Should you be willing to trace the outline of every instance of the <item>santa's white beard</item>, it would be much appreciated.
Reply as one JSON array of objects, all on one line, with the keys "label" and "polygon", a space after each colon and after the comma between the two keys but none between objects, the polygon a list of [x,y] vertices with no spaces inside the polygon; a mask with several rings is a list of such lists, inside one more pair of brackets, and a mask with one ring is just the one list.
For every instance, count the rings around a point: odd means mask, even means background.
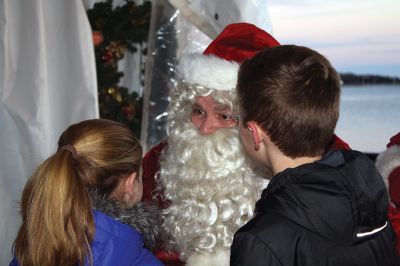
[{"label": "santa's white beard", "polygon": [[162,187],[165,199],[172,203],[165,211],[165,220],[164,225],[166,229],[174,238],[177,249],[184,260],[192,252],[208,253],[221,249],[229,249],[235,232],[250,219],[252,219],[255,202],[259,199],[263,184],[261,178],[254,176],[247,159],[244,155],[241,144],[239,140],[237,128],[225,129],[220,129],[209,135],[200,135],[197,129],[190,123],[175,131],[172,131],[168,140],[168,147],[161,162],[161,169],[158,182]]}]

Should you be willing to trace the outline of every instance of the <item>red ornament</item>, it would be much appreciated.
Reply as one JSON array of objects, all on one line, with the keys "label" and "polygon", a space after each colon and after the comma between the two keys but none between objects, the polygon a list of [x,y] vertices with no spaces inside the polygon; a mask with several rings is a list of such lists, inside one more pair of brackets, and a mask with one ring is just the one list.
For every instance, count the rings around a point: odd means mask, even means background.
[{"label": "red ornament", "polygon": [[132,106],[128,105],[130,106],[126,106],[122,108],[122,110],[124,114],[128,120],[132,120],[134,118],[135,112]]},{"label": "red ornament", "polygon": [[101,58],[103,62],[107,64],[111,63],[111,62],[113,58],[113,56],[111,52],[107,51],[103,53]]},{"label": "red ornament", "polygon": [[99,45],[103,42],[104,38],[103,33],[100,31],[94,31],[93,30],[92,35],[94,46],[98,46]]}]

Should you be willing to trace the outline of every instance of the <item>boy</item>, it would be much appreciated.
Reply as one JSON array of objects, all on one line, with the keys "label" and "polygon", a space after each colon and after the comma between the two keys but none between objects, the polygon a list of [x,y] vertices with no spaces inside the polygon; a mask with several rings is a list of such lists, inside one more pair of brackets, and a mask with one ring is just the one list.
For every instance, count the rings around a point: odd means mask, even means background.
[{"label": "boy", "polygon": [[400,265],[399,259],[395,252],[393,231],[387,220],[387,212],[388,200],[384,185],[372,162],[360,152],[333,149],[324,154],[324,149],[332,138],[339,114],[340,86],[340,78],[330,63],[323,56],[308,48],[291,45],[284,45],[264,50],[243,63],[239,69],[237,89],[240,112],[240,135],[245,150],[255,163],[271,167],[274,175],[268,187],[263,191],[261,199],[256,204],[257,215],[236,233],[231,250],[231,265],[304,265],[308,266],[334,265],[347,266]]}]

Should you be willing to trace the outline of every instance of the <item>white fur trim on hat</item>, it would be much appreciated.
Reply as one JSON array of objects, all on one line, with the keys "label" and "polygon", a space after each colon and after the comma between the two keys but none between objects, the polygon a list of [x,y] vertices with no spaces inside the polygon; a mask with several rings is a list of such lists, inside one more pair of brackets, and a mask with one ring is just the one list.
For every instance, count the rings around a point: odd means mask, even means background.
[{"label": "white fur trim on hat", "polygon": [[180,78],[189,83],[198,85],[217,90],[233,90],[236,88],[237,74],[239,67],[239,63],[232,61],[228,61],[212,55],[193,54],[183,56],[178,65],[178,74]]},{"label": "white fur trim on hat", "polygon": [[398,167],[400,167],[400,146],[396,145],[393,145],[386,150],[380,154],[378,156],[376,160],[376,166],[378,170],[381,175],[382,176],[387,188],[388,188],[388,180],[389,176],[394,169]]},{"label": "white fur trim on hat", "polygon": [[216,252],[203,254],[198,252],[193,252],[189,255],[187,260],[186,262],[186,266],[229,266],[230,264],[230,249],[219,249],[215,251]]}]

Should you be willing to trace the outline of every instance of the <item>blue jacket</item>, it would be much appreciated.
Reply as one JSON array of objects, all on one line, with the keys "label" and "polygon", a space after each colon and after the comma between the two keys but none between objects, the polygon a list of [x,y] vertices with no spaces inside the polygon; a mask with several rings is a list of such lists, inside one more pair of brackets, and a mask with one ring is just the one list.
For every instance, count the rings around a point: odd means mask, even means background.
[{"label": "blue jacket", "polygon": [[127,225],[123,224],[108,216],[98,211],[94,211],[94,216],[96,227],[96,231],[94,240],[92,244],[93,265],[97,266],[100,265],[104,266],[119,265],[121,266],[126,265],[144,265],[148,266],[155,265],[162,265],[155,256],[143,247],[143,241],[139,232]]},{"label": "blue jacket", "polygon": [[[93,266],[112,266],[116,265],[121,266],[142,266],[162,265],[162,263],[149,251],[143,247],[143,241],[140,233],[131,227],[122,223],[98,211],[93,211],[96,228],[94,240],[92,246]],[[15,258],[10,264],[10,266],[19,266]]]}]

